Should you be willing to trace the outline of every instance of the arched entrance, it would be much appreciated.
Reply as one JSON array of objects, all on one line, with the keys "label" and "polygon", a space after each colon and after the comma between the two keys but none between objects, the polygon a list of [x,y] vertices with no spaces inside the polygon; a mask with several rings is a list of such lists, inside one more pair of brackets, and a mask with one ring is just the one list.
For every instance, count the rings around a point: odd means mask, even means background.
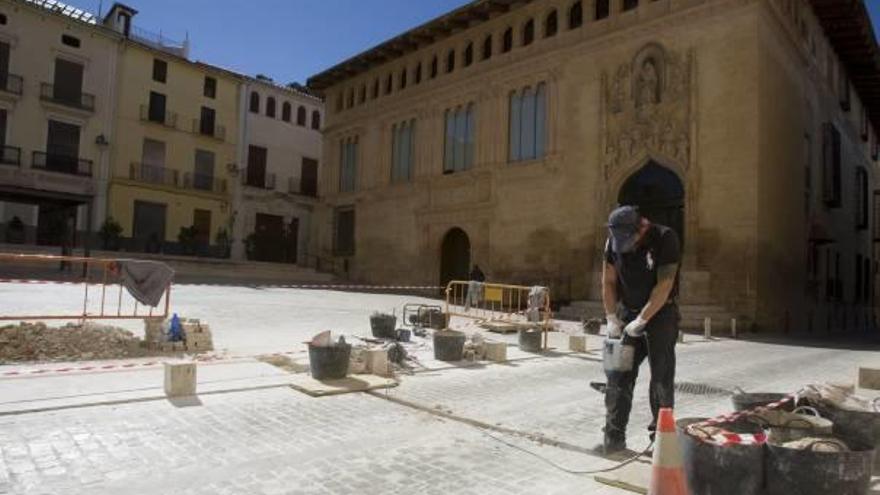
[{"label": "arched entrance", "polygon": [[445,287],[448,282],[452,280],[467,280],[469,275],[470,265],[470,242],[466,233],[462,230],[458,228],[454,228],[447,232],[443,239],[441,251],[441,262],[440,277],[441,285]]},{"label": "arched entrance", "polygon": [[641,213],[651,221],[667,226],[676,231],[683,243],[684,237],[684,202],[685,196],[684,187],[678,175],[669,169],[658,164],[652,160],[626,180],[620,190],[618,197],[619,205],[637,205]]}]

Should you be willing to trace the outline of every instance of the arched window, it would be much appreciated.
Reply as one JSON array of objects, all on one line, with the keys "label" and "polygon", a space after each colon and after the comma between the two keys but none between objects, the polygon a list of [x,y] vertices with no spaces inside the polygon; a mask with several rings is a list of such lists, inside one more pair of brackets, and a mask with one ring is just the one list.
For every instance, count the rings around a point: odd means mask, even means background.
[{"label": "arched window", "polygon": [[391,93],[393,88],[393,75],[389,73],[387,76],[385,85],[384,94],[387,95]]},{"label": "arched window", "polygon": [[266,116],[273,118],[276,116],[276,103],[274,97],[267,97],[266,106]]},{"label": "arched window", "polygon": [[249,108],[250,112],[255,113],[260,113],[260,97],[258,93],[254,91],[250,95],[250,101]]},{"label": "arched window", "polygon": [[290,103],[285,101],[282,106],[282,120],[286,122],[290,122],[292,117],[292,112]]},{"label": "arched window", "polygon": [[[578,0],[573,3],[569,9],[568,22],[568,29],[574,29],[580,27],[583,23],[583,13],[582,2]],[[601,0],[597,0],[600,2],[601,4]]]},{"label": "arched window", "polygon": [[320,130],[321,122],[321,116],[319,111],[318,110],[314,110],[312,114],[312,120],[311,125],[312,129],[316,130]]},{"label": "arched window", "polygon": [[467,67],[471,65],[473,61],[473,43],[469,42],[466,47],[464,53],[464,66]]},{"label": "arched window", "polygon": [[447,55],[446,66],[446,73],[450,73],[454,71],[455,67],[455,62],[456,58],[455,57],[456,55],[454,49],[449,51]]},{"label": "arched window", "polygon": [[482,60],[487,60],[491,58],[493,49],[493,38],[491,34],[486,36],[483,42],[482,55]]},{"label": "arched window", "polygon": [[431,79],[436,78],[438,74],[438,57],[435,55],[432,59],[431,65],[430,74]]},{"label": "arched window", "polygon": [[407,69],[405,66],[401,71],[399,78],[399,89],[405,89],[407,85]]},{"label": "arched window", "polygon": [[513,41],[513,32],[512,28],[507,28],[504,32],[503,36],[502,49],[502,53],[507,53],[512,49]]},{"label": "arched window", "polygon": [[420,84],[422,77],[422,66],[421,62],[419,62],[416,67],[414,77],[414,83],[416,84]]},{"label": "arched window", "polygon": [[306,124],[307,112],[304,106],[299,106],[297,110],[297,125],[301,126],[305,126]]},{"label": "arched window", "polygon": [[523,28],[522,37],[522,46],[528,46],[533,42],[534,38],[534,19],[529,19]]},{"label": "arched window", "polygon": [[556,35],[558,30],[558,15],[556,10],[552,10],[548,15],[545,20],[544,31],[544,37],[546,38],[551,37]]},{"label": "arched window", "polygon": [[544,83],[540,83],[537,88],[527,87],[521,90],[511,92],[509,104],[509,144],[509,159],[510,163],[539,159],[545,157],[546,143],[546,121],[547,117],[546,104],[546,88]]},{"label": "arched window", "polygon": [[379,80],[380,79],[376,78],[373,85],[372,90],[372,98],[376,100],[379,96],[379,89],[380,85]]},{"label": "arched window", "polygon": [[604,19],[608,17],[610,13],[610,4],[609,0],[596,0],[595,9],[595,20],[599,20]]}]

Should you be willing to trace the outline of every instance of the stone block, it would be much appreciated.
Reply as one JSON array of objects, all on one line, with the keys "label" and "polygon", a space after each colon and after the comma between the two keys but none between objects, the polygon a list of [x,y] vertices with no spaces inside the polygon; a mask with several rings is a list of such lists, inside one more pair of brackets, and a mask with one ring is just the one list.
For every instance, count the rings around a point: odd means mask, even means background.
[{"label": "stone block", "polygon": [[365,354],[368,372],[380,376],[391,376],[391,371],[390,364],[388,358],[388,352],[384,349],[370,349],[365,351]]},{"label": "stone block", "polygon": [[880,390],[880,368],[860,367],[858,369],[858,378],[857,382],[859,388],[871,390]]},{"label": "stone block", "polygon": [[585,353],[587,350],[587,336],[583,335],[570,335],[569,338],[569,349],[573,352]]},{"label": "stone block", "polygon": [[164,365],[164,386],[165,392],[168,397],[172,397],[191,396],[196,394],[196,363],[166,363]]},{"label": "stone block", "polygon": [[490,361],[497,362],[507,362],[507,344],[503,342],[487,342],[484,343],[485,354],[485,358]]}]

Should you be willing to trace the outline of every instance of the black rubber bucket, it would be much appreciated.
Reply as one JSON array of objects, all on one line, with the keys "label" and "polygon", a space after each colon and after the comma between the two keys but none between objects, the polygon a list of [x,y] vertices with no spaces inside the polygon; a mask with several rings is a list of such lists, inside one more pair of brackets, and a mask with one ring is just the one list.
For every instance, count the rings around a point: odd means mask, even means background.
[{"label": "black rubber bucket", "polygon": [[[748,410],[776,402],[788,396],[788,394],[778,393],[740,393],[732,396],[731,401],[736,412]],[[791,412],[795,407],[794,400],[790,400],[778,409]]]},{"label": "black rubber bucket", "polygon": [[328,379],[341,379],[346,377],[348,370],[352,346],[349,344],[336,344],[328,346],[314,346],[309,343],[309,364],[312,377],[319,380]]},{"label": "black rubber bucket", "polygon": [[[815,405],[822,416],[832,421],[834,434],[844,438],[858,438],[870,443],[874,448],[880,448],[880,413],[874,412],[852,411],[835,408],[827,405]],[[876,458],[874,468],[880,474],[880,458]]]},{"label": "black rubber bucket", "polygon": [[526,330],[524,329],[519,331],[518,337],[519,347],[522,351],[527,352],[536,353],[542,351],[542,342],[543,332],[538,329],[532,329]]},{"label": "black rubber bucket", "polygon": [[397,335],[396,326],[397,320],[396,316],[384,314],[379,314],[370,316],[370,322],[372,334],[376,338],[396,339]]},{"label": "black rubber bucket", "polygon": [[866,495],[869,490],[875,453],[874,447],[856,439],[840,437],[852,450],[843,452],[820,452],[788,448],[772,443],[767,443],[766,470],[766,495]]},{"label": "black rubber bucket", "polygon": [[[688,426],[706,420],[702,418],[685,418],[677,421],[676,425],[681,441],[685,471],[692,495],[762,495],[765,450],[761,446],[751,445],[739,445],[719,446],[704,442],[685,432]],[[745,421],[740,421],[723,427],[729,431],[740,433],[760,433],[763,429],[758,425]]]},{"label": "black rubber bucket", "polygon": [[450,362],[461,361],[463,358],[466,337],[464,333],[452,330],[435,331],[433,338],[434,352],[434,356],[437,360]]}]

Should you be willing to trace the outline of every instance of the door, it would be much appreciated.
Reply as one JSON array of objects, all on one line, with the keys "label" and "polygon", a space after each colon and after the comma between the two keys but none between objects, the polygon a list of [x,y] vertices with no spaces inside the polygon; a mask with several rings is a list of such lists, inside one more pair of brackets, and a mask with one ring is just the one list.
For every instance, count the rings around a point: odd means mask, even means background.
[{"label": "door", "polygon": [[303,158],[301,166],[300,194],[313,197],[317,197],[318,165],[318,161],[310,158]]},{"label": "door", "polygon": [[265,187],[266,177],[267,148],[249,145],[247,175],[246,179],[247,185],[261,188]]},{"label": "door", "polygon": [[37,244],[41,245],[60,246],[72,248],[75,243],[75,231],[76,209],[77,208],[53,203],[41,203],[38,208],[37,239]]},{"label": "door", "polygon": [[215,156],[213,152],[202,150],[196,150],[195,157],[195,171],[193,185],[196,189],[209,191],[213,190],[214,174],[215,160]]},{"label": "door", "polygon": [[256,216],[254,256],[257,261],[261,261],[278,262],[283,261],[283,252],[284,222],[281,216],[257,213]]},{"label": "door", "polygon": [[285,261],[288,263],[296,264],[298,259],[298,241],[299,219],[294,217],[288,225],[285,243],[286,252]]},{"label": "door", "polygon": [[215,136],[215,110],[207,107],[201,107],[200,129],[200,133],[204,135]]},{"label": "door", "polygon": [[80,64],[61,59],[56,59],[55,68],[53,98],[61,102],[80,107],[82,98],[83,66]]},{"label": "door", "polygon": [[195,229],[195,237],[197,248],[197,252],[202,253],[206,252],[210,245],[211,223],[211,211],[207,210],[195,209],[193,219],[193,226]]},{"label": "door", "polygon": [[8,78],[9,70],[10,49],[10,45],[4,42],[0,42],[0,88],[6,90],[10,90]]},{"label": "door", "polygon": [[640,213],[652,222],[667,226],[676,231],[683,245],[684,242],[684,207],[685,193],[683,184],[677,175],[669,169],[654,162],[650,162],[627,179],[619,192],[618,201],[620,205],[634,205],[639,207]]},{"label": "door", "polygon": [[470,243],[467,234],[462,230],[458,228],[452,228],[445,236],[442,243],[441,252],[441,275],[440,273],[441,286],[445,287],[452,280],[466,281],[469,277],[470,265]]},{"label": "door", "polygon": [[166,218],[166,212],[167,208],[165,204],[154,203],[142,201],[135,201],[134,206],[133,235],[137,246],[144,251],[152,253],[157,253],[161,251],[162,244],[165,240]]},{"label": "door", "polygon": [[155,92],[150,92],[150,96],[148,114],[148,120],[156,123],[165,124],[166,112],[166,95]]},{"label": "door", "polygon": [[142,164],[136,172],[134,179],[155,183],[162,183],[165,164],[166,150],[165,142],[149,139],[144,139],[142,154]]},{"label": "door", "polygon": [[78,126],[61,122],[50,120],[48,126],[46,169],[50,170],[73,174],[78,173],[78,164],[80,133],[80,129]]}]

